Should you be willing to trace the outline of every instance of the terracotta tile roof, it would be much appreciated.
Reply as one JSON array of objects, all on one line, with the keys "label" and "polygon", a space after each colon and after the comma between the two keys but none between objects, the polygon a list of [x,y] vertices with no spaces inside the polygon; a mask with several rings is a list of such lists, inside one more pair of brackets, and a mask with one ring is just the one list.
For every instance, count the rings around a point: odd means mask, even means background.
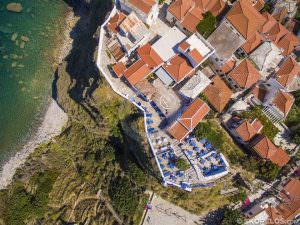
[{"label": "terracotta tile roof", "polygon": [[[279,204],[276,208],[276,209],[281,216],[286,222],[286,224],[290,224],[290,221],[294,219],[300,212],[300,201],[299,197],[295,200],[293,200]],[[277,221],[275,220],[274,220],[275,222]]]},{"label": "terracotta tile roof", "polygon": [[[262,123],[261,125],[260,121],[256,120],[255,121],[251,123],[250,121],[246,120],[244,120],[236,129],[237,134],[241,137],[244,142],[249,142],[255,135],[259,133],[262,127]],[[260,126],[259,124],[260,122]],[[257,121],[259,122],[256,122]]]},{"label": "terracotta tile roof", "polygon": [[219,76],[215,76],[212,80],[212,82],[203,92],[206,97],[211,105],[219,112],[222,112],[225,107],[229,101],[232,95],[232,91],[230,89]]},{"label": "terracotta tile roof", "polygon": [[190,46],[190,44],[188,42],[184,41],[181,43],[180,43],[179,47],[184,53]]},{"label": "terracotta tile roof", "polygon": [[188,55],[197,63],[195,64],[199,64],[203,59],[204,58],[195,47],[194,49],[189,52],[188,51]]},{"label": "terracotta tile roof", "polygon": [[254,35],[250,38],[247,41],[247,42],[242,45],[243,50],[248,54],[249,54],[253,51],[260,45],[263,43],[264,39],[262,35],[256,31]]},{"label": "terracotta tile roof", "polygon": [[113,17],[111,17],[106,26],[109,31],[115,33],[119,32],[117,30],[118,27],[126,17],[126,15],[125,14],[121,12],[117,12]]},{"label": "terracotta tile roof", "polygon": [[196,27],[198,24],[203,18],[202,13],[203,15],[203,11],[198,7],[195,7],[186,14],[183,19],[181,23],[182,27],[183,27],[190,32],[192,32],[192,33],[196,31]]},{"label": "terracotta tile roof", "polygon": [[248,0],[239,0],[231,9],[226,16],[227,19],[235,28],[246,40],[252,36],[255,32],[256,31],[260,29],[265,22],[266,20],[251,4]]},{"label": "terracotta tile roof", "polygon": [[273,14],[273,17],[279,22],[280,22],[285,18],[288,13],[288,12],[287,8],[284,7],[282,8],[277,12]]},{"label": "terracotta tile roof", "polygon": [[227,61],[222,65],[223,66],[219,69],[224,73],[228,73],[234,68],[236,64],[236,60],[232,59],[231,59]]},{"label": "terracotta tile roof", "polygon": [[168,132],[170,135],[179,141],[183,140],[189,133],[190,132],[187,128],[177,121],[175,122],[170,126],[172,127],[169,127]]},{"label": "terracotta tile roof", "polygon": [[272,207],[269,207],[265,209],[266,213],[267,213],[269,218],[268,217],[268,221],[267,225],[271,225],[271,224],[275,225],[277,223],[274,221],[282,221],[283,223],[284,219],[281,214],[276,208]]},{"label": "terracotta tile roof", "polygon": [[129,14],[123,21],[120,25],[120,27],[123,31],[127,33],[132,31],[132,30],[137,24],[141,24],[142,23],[139,19],[136,14],[132,12],[132,13]]},{"label": "terracotta tile roof", "polygon": [[125,77],[131,85],[134,85],[143,79],[148,75],[149,75],[151,71],[147,65],[140,59],[131,65],[126,71],[125,69],[124,75]]},{"label": "terracotta tile roof", "polygon": [[255,97],[257,99],[262,102],[264,102],[266,94],[267,94],[267,90],[266,89],[259,86],[255,86],[252,90],[251,92]]},{"label": "terracotta tile roof", "polygon": [[288,87],[293,81],[297,76],[300,77],[300,67],[298,63],[291,57],[288,57],[283,63],[280,67],[280,68],[276,74],[278,82],[285,87]]},{"label": "terracotta tile roof", "polygon": [[299,45],[300,44],[299,40],[296,36],[291,33],[287,33],[282,39],[277,42],[277,46],[281,49],[283,50],[283,55],[286,56],[290,54],[294,51],[295,47]]},{"label": "terracotta tile roof", "polygon": [[195,32],[197,24],[203,19],[203,13],[210,11],[215,16],[217,16],[224,10],[225,6],[225,2],[222,0],[176,0],[169,6],[168,10],[176,19],[180,21],[182,26],[186,29],[191,32]]},{"label": "terracotta tile roof", "polygon": [[208,7],[208,10],[211,11],[211,12],[215,17],[219,15],[225,8],[226,5],[224,1],[222,0],[218,0],[216,1],[210,1],[210,3]]},{"label": "terracotta tile roof", "polygon": [[298,199],[300,196],[300,179],[298,178],[293,178],[285,185],[280,193],[280,195],[285,201],[294,200]]},{"label": "terracotta tile roof", "polygon": [[186,15],[194,6],[194,4],[195,4],[193,0],[176,0],[168,7],[168,11],[175,17],[178,19],[176,20],[182,21],[182,20]]},{"label": "terracotta tile roof", "polygon": [[228,75],[242,88],[248,88],[255,84],[259,79],[260,81],[261,76],[260,74],[251,62],[247,59],[245,59],[234,69]]},{"label": "terracotta tile roof", "polygon": [[277,22],[275,18],[267,12],[264,12],[262,15],[265,17],[266,21],[263,26],[262,29],[260,29],[261,32],[266,33],[276,24],[277,24]]},{"label": "terracotta tile roof", "polygon": [[149,13],[154,5],[156,4],[156,1],[154,0],[128,0],[130,4],[131,4],[146,14],[150,14]]},{"label": "terracotta tile roof", "polygon": [[183,113],[178,120],[181,124],[185,126],[189,131],[192,131],[203,118],[207,115],[210,110],[209,106],[199,98],[196,98],[188,107]]},{"label": "terracotta tile roof", "polygon": [[277,22],[268,32],[266,32],[267,37],[272,41],[275,43],[276,43],[284,36],[288,33],[288,31],[284,26]]},{"label": "terracotta tile roof", "polygon": [[286,116],[287,116],[290,110],[293,105],[294,101],[294,96],[287,92],[284,92],[280,90],[280,91],[277,92],[273,100],[272,99],[272,104],[278,109]]},{"label": "terracotta tile roof", "polygon": [[138,48],[137,52],[139,56],[149,67],[150,69],[155,68],[163,63],[163,61],[159,55],[157,53],[152,47],[150,44],[147,44],[143,46],[139,48]]},{"label": "terracotta tile roof", "polygon": [[179,82],[189,75],[193,70],[189,63],[186,59],[179,55],[176,55],[167,63],[163,66],[164,68],[169,74],[177,83]]},{"label": "terracotta tile roof", "polygon": [[257,9],[258,11],[262,10],[265,4],[264,0],[257,0],[254,6],[256,10]]},{"label": "terracotta tile roof", "polygon": [[263,126],[263,125],[258,119],[254,119],[251,123],[253,127],[258,131],[256,132],[260,132],[262,130]]},{"label": "terracotta tile roof", "polygon": [[290,159],[289,155],[282,149],[275,146],[267,137],[263,136],[254,144],[253,148],[256,153],[262,158],[268,160],[269,160],[281,167],[287,164]]},{"label": "terracotta tile roof", "polygon": [[124,63],[120,62],[118,62],[112,66],[112,68],[117,77],[119,77],[119,78],[123,76],[124,71],[126,70],[126,65],[125,67]]}]

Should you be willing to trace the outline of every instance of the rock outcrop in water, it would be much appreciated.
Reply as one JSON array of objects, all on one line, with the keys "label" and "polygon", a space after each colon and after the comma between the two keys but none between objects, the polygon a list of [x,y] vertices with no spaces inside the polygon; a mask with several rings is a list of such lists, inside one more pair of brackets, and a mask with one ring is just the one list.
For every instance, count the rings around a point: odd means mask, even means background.
[{"label": "rock outcrop in water", "polygon": [[13,3],[15,2],[7,4],[6,8],[7,8],[8,11],[15,12],[19,13],[20,12],[24,9],[23,8],[21,4],[22,3]]}]

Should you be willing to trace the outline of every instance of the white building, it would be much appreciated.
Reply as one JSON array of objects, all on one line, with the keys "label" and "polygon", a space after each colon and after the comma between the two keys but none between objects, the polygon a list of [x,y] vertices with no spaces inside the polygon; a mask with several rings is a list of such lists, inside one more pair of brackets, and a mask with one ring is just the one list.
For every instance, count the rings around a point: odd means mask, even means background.
[{"label": "white building", "polygon": [[178,47],[181,42],[186,39],[186,35],[182,32],[176,27],[172,27],[174,28],[171,28],[157,41],[152,45],[152,47],[165,62],[166,62],[173,57],[179,53],[178,51]]},{"label": "white building", "polygon": [[195,33],[179,45],[179,52],[183,54],[190,62],[194,68],[196,68],[203,62],[211,56],[214,52],[214,50],[212,46],[198,33]]},{"label": "white building", "polygon": [[133,10],[142,21],[150,26],[156,21],[158,17],[159,11],[158,1],[156,0],[119,0],[120,4],[121,10],[131,13]]},{"label": "white building", "polygon": [[137,48],[142,45],[143,45],[148,42],[151,36],[151,33],[144,23],[140,20],[134,12],[131,12],[123,21],[119,26],[120,31],[117,35],[117,37],[123,48],[126,52],[128,56],[129,55]]},{"label": "white building", "polygon": [[275,72],[278,68],[278,64],[283,60],[284,56],[282,55],[282,51],[274,44],[271,42],[265,42],[261,45],[254,51],[250,54],[250,58],[254,61],[264,78],[268,77],[271,73]]},{"label": "white building", "polygon": [[180,89],[180,93],[185,96],[193,99],[197,97],[211,82],[211,80],[204,75],[201,71],[199,71],[193,76],[192,76],[190,80]]}]

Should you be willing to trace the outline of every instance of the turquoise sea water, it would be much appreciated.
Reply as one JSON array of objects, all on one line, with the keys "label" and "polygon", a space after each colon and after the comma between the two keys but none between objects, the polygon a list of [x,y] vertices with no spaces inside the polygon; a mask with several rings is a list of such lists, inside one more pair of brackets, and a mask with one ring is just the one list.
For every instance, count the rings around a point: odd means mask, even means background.
[{"label": "turquoise sea water", "polygon": [[[0,166],[19,150],[25,142],[29,140],[30,136],[37,128],[49,101],[51,93],[51,82],[53,78],[52,63],[53,65],[53,50],[57,45],[57,38],[62,30],[62,24],[66,11],[67,7],[63,0],[16,0],[12,1],[4,0],[0,0]],[[21,3],[24,10],[20,13],[7,12],[6,5],[10,2],[16,2]],[[29,38],[28,42],[22,41],[22,35]]]}]

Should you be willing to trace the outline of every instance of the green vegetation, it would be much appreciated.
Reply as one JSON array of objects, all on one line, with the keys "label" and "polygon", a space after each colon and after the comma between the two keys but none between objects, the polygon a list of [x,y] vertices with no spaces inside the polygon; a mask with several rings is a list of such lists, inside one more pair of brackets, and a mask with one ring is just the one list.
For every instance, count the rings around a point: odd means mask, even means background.
[{"label": "green vegetation", "polygon": [[223,153],[230,162],[231,166],[235,166],[243,169],[249,172],[259,178],[263,180],[270,181],[274,180],[280,172],[280,168],[271,162],[265,161],[255,156],[246,154],[235,144],[225,131],[216,121],[212,120],[208,120],[207,122],[203,122],[198,125],[194,130],[195,136],[199,139],[203,138],[207,138],[219,151]]},{"label": "green vegetation", "polygon": [[247,197],[247,195],[245,191],[242,191],[230,197],[230,202],[234,203],[243,202]]},{"label": "green vegetation", "polygon": [[177,159],[176,163],[176,167],[179,169],[184,171],[190,168],[190,164],[185,160],[181,158]]},{"label": "green vegetation", "polygon": [[224,153],[226,157],[230,160],[231,164],[235,165],[239,165],[239,162],[241,158],[245,157],[245,153],[237,146],[235,144],[231,139],[223,128],[216,121],[212,120],[208,120],[207,122],[203,122],[198,124],[194,131],[195,135],[199,140],[203,138],[207,138],[213,145],[223,153]]},{"label": "green vegetation", "polygon": [[225,207],[224,211],[224,215],[220,224],[221,225],[239,225],[244,224],[244,220],[240,211],[239,210],[235,210],[228,207]]},{"label": "green vegetation", "polygon": [[138,195],[136,191],[135,192],[135,188],[127,177],[117,177],[113,180],[112,180],[109,186],[109,194],[112,201],[113,206],[121,213],[124,215],[133,216],[139,203],[138,198],[139,200]]},{"label": "green vegetation", "polygon": [[295,98],[295,102],[286,119],[285,124],[291,129],[292,133],[292,139],[296,144],[300,145],[300,106],[300,90],[293,93],[293,94]]},{"label": "green vegetation", "polygon": [[262,111],[260,107],[258,106],[251,108],[251,110],[247,112],[248,111],[244,111],[240,116],[244,118],[251,119],[249,120],[256,118],[261,121],[261,122],[263,125],[262,134],[263,134],[269,138],[271,140],[273,140],[276,135],[279,131],[279,130],[268,118]]},{"label": "green vegetation", "polygon": [[273,3],[271,2],[266,2],[262,10],[261,9],[261,13],[262,13],[266,12],[271,13],[273,9]]},{"label": "green vegetation", "polygon": [[6,202],[6,206],[3,213],[4,223],[12,225],[17,224],[15,225],[26,224],[23,222],[29,219],[34,219],[42,217],[45,214],[49,200],[49,194],[51,190],[57,176],[57,173],[47,171],[41,174],[37,174],[32,177],[30,181],[31,185],[36,186],[36,190],[28,190],[23,186],[21,182],[17,182],[13,188],[12,191],[8,197]]},{"label": "green vegetation", "polygon": [[255,157],[249,157],[248,160],[243,160],[243,166],[246,170],[251,171],[256,174],[256,177],[265,181],[270,182],[275,180],[281,170],[280,167],[273,163],[269,161],[262,160]]},{"label": "green vegetation", "polygon": [[210,35],[214,30],[216,26],[217,21],[216,19],[210,11],[207,12],[203,14],[203,18],[198,24],[196,28],[199,33],[205,38],[208,38]]},{"label": "green vegetation", "polygon": [[294,18],[295,20],[300,21],[300,5],[298,5],[296,14]]},{"label": "green vegetation", "polygon": [[160,5],[164,4],[165,0],[159,0],[159,5]]}]

